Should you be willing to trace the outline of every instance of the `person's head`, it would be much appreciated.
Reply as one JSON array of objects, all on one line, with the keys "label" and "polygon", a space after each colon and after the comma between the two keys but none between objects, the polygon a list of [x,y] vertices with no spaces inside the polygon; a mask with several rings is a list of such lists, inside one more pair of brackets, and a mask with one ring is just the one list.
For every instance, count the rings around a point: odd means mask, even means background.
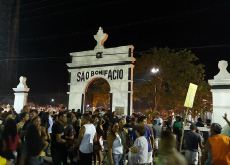
[{"label": "person's head", "polygon": [[13,139],[14,140],[17,134],[17,128],[15,120],[11,119],[9,119],[7,120],[6,121],[4,126],[3,133],[2,133],[4,140],[5,138],[7,141],[10,134]]},{"label": "person's head", "polygon": [[119,127],[122,128],[123,128],[125,124],[125,120],[123,118],[119,120]]},{"label": "person's head", "polygon": [[162,131],[161,136],[161,140],[159,142],[159,154],[163,154],[162,153],[165,155],[172,154],[175,152],[176,140],[172,133],[173,132],[167,131]]},{"label": "person's head", "polygon": [[160,118],[160,114],[158,112],[156,115],[156,118]]},{"label": "person's head", "polygon": [[36,126],[36,127],[38,130],[41,124],[41,120],[39,116],[34,117],[31,121],[31,124],[35,126]]},{"label": "person's head", "polygon": [[220,134],[222,129],[221,125],[217,123],[212,123],[211,128],[210,132],[211,130],[211,135]]},{"label": "person's head", "polygon": [[58,120],[62,123],[63,123],[63,124],[67,122],[67,116],[65,112],[59,112],[58,116]]},{"label": "person's head", "polygon": [[36,110],[31,110],[30,113],[30,119],[32,119],[38,115],[38,111]]},{"label": "person's head", "polygon": [[9,112],[7,112],[5,116],[5,120],[9,119],[13,119],[13,114],[10,110]]},{"label": "person's head", "polygon": [[75,113],[75,109],[72,109],[72,113]]},{"label": "person's head", "polygon": [[146,125],[147,123],[147,118],[144,116],[140,116],[138,119],[138,124],[142,125]]},{"label": "person's head", "polygon": [[98,124],[99,120],[98,116],[97,115],[93,115],[92,117],[93,121],[93,123]]},{"label": "person's head", "polygon": [[75,118],[76,116],[75,112],[71,112],[71,118]]},{"label": "person's head", "polygon": [[206,121],[207,126],[211,126],[211,121],[212,120],[208,119]]},{"label": "person's head", "polygon": [[199,116],[198,121],[198,122],[202,122],[202,120]]},{"label": "person's head", "polygon": [[116,111],[114,111],[112,112],[113,116],[116,116],[117,115]]},{"label": "person's head", "polygon": [[44,111],[39,111],[41,112],[37,115],[41,118],[42,118],[45,112]]},{"label": "person's head", "polygon": [[91,120],[90,116],[88,115],[90,114],[83,114],[82,119],[82,125],[87,124],[89,124]]},{"label": "person's head", "polygon": [[53,114],[53,109],[52,108],[48,108],[47,111],[51,117]]},{"label": "person's head", "polygon": [[26,105],[23,107],[23,108],[22,112],[26,112],[29,113],[30,111],[30,107]]},{"label": "person's head", "polygon": [[138,125],[136,130],[136,134],[139,138],[139,136],[144,136],[145,134],[145,127],[142,125]]},{"label": "person's head", "polygon": [[128,115],[126,117],[126,123],[131,123],[131,121],[132,117]]},{"label": "person's head", "polygon": [[190,126],[190,131],[196,131],[197,127],[196,128],[195,124],[192,123]]},{"label": "person's head", "polygon": [[23,112],[21,115],[22,122],[23,120],[24,122],[29,120],[29,114],[27,112]]},{"label": "person's head", "polygon": [[178,122],[182,121],[181,120],[180,116],[176,116],[176,121]]},{"label": "person's head", "polygon": [[111,127],[111,133],[113,133],[115,135],[119,130],[119,126],[118,122],[112,122]]},{"label": "person's head", "polygon": [[157,124],[157,120],[155,118],[153,121],[154,126],[155,125]]}]

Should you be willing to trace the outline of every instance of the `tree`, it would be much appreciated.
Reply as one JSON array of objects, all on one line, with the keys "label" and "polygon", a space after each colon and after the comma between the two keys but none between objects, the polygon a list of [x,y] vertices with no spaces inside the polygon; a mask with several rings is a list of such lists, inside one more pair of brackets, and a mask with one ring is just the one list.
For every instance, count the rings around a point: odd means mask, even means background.
[{"label": "tree", "polygon": [[183,107],[189,85],[189,83],[193,83],[198,85],[198,88],[194,104],[194,108],[199,112],[202,108],[202,99],[210,100],[210,93],[209,86],[204,80],[204,72],[205,74],[204,65],[198,63],[198,59],[191,51],[185,50],[177,51],[167,48],[153,48],[147,53],[142,53],[140,58],[137,59],[134,70],[135,74],[139,74],[150,73],[151,69],[155,67],[159,69],[159,73],[150,75],[148,80],[138,84],[134,84],[134,101],[140,101],[143,97],[147,98],[149,104],[154,104],[153,114],[158,110],[182,110],[186,109]]},{"label": "tree", "polygon": [[104,108],[108,108],[107,107],[110,102],[110,87],[107,81],[101,78],[99,78],[90,83],[90,85],[88,87],[86,95],[86,104],[91,104],[95,107],[99,105],[99,104],[103,105]]}]

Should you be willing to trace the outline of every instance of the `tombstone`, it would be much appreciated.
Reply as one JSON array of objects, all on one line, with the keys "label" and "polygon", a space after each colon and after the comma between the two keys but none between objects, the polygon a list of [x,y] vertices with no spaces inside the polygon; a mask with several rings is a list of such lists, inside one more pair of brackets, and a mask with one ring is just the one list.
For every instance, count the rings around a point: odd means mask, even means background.
[{"label": "tombstone", "polygon": [[17,113],[21,113],[20,112],[27,103],[28,93],[30,89],[26,84],[26,82],[27,78],[22,76],[19,79],[20,81],[18,85],[17,84],[17,88],[13,88],[15,97],[14,102],[14,108]]},{"label": "tombstone", "polygon": [[222,60],[218,62],[218,68],[220,69],[219,73],[216,76],[215,75],[213,80],[210,80],[208,81],[211,86],[211,89],[213,101],[213,117],[212,122],[221,124],[222,127],[226,125],[227,124],[225,120],[223,119],[224,113],[228,113],[228,116],[230,116],[228,112],[229,112],[230,108],[230,75],[228,71],[227,70],[228,62],[223,60]]},{"label": "tombstone", "polygon": [[80,109],[83,114],[85,110],[85,94],[90,83],[98,78],[102,78],[107,81],[110,86],[110,110],[113,111],[118,108],[120,109],[124,109],[124,114],[129,116],[132,112],[133,102],[133,71],[135,58],[133,56],[133,51],[134,47],[132,45],[116,47],[112,48],[104,48],[104,42],[108,39],[108,34],[104,33],[102,28],[100,27],[96,35],[93,36],[97,43],[96,47],[92,50],[70,53],[72,57],[72,62],[67,64],[70,75],[70,82],[68,85],[70,86],[68,94],[69,94],[69,102],[68,109]]}]

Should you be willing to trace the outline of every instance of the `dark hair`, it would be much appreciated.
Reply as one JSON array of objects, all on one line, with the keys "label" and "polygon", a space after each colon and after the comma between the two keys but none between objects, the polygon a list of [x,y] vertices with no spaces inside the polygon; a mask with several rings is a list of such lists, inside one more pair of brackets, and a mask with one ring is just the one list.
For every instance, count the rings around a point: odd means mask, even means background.
[{"label": "dark hair", "polygon": [[33,109],[34,110],[30,110],[30,113],[35,112],[37,115],[38,113],[38,111]]},{"label": "dark hair", "polygon": [[130,123],[132,118],[132,117],[128,115],[127,117],[126,115],[126,123]]},{"label": "dark hair", "polygon": [[27,112],[23,112],[22,114],[21,112],[21,119],[25,118],[26,114],[29,114]]},{"label": "dark hair", "polygon": [[55,114],[54,113],[53,117],[54,122],[58,116],[59,115]]},{"label": "dark hair", "polygon": [[64,117],[62,116],[67,113],[63,112],[59,112],[58,117],[59,118],[60,117]]},{"label": "dark hair", "polygon": [[87,120],[87,121],[91,121],[91,119],[89,115],[87,114],[83,114],[83,118]]},{"label": "dark hair", "polygon": [[41,119],[41,122],[42,126],[47,127],[45,128],[49,128],[50,124],[49,123],[49,114],[50,113],[46,112]]},{"label": "dark hair", "polygon": [[27,130],[26,137],[27,148],[28,154],[29,152],[31,156],[38,156],[41,152],[45,145],[42,138],[39,133],[38,129],[34,125],[30,125]]},{"label": "dark hair", "polygon": [[30,124],[33,124],[34,121],[39,118],[40,120],[40,118],[41,117],[37,116],[35,117],[31,120]]},{"label": "dark hair", "polygon": [[211,120],[209,119],[207,119],[206,122],[211,123]]},{"label": "dark hair", "polygon": [[202,122],[202,118],[199,117],[198,120],[198,122]]},{"label": "dark hair", "polygon": [[190,130],[196,130],[198,128],[194,125],[196,124],[191,124],[190,126]]},{"label": "dark hair", "polygon": [[142,122],[147,118],[145,116],[142,116],[138,117],[138,123]]},{"label": "dark hair", "polygon": [[44,111],[39,111],[41,112],[37,115],[41,118],[42,118],[45,112]]},{"label": "dark hair", "polygon": [[146,131],[144,126],[142,125],[138,125],[136,131],[141,135],[139,136],[144,136]]},{"label": "dark hair", "polygon": [[113,121],[115,122],[111,122],[111,131],[112,135],[116,136],[115,135],[115,132],[113,132],[113,127],[116,123],[119,124],[117,121]]},{"label": "dark hair", "polygon": [[180,122],[181,121],[181,117],[180,116],[176,116],[176,120],[177,118]]},{"label": "dark hair", "polygon": [[5,124],[4,127],[2,135],[4,139],[8,142],[8,137],[11,136],[12,140],[15,141],[15,138],[17,134],[17,128],[15,120],[11,119],[7,119]]}]

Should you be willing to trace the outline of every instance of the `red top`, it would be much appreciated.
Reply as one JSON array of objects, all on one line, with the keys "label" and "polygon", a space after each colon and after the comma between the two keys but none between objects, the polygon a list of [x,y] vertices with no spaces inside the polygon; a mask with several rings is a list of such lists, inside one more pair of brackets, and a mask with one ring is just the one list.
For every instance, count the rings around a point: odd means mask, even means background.
[{"label": "red top", "polygon": [[19,139],[20,139],[20,136],[17,134],[14,141],[13,141],[11,136],[9,135],[8,139],[9,137],[9,144],[8,142],[9,150],[12,151],[16,151]]}]

